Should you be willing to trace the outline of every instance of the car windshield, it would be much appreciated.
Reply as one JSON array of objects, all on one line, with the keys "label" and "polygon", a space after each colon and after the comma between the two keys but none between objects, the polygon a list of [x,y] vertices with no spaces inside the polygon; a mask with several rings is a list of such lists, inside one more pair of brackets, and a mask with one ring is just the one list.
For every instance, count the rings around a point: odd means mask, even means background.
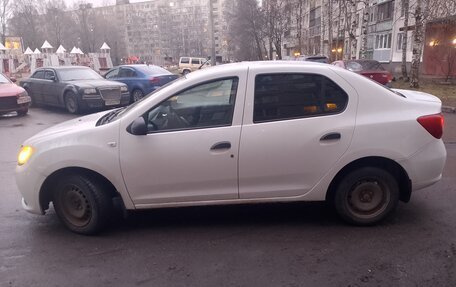
[{"label": "car windshield", "polygon": [[85,80],[96,80],[103,79],[99,74],[92,70],[88,68],[81,68],[79,69],[62,69],[57,71],[59,78],[63,81]]},{"label": "car windshield", "polygon": [[137,69],[141,72],[146,75],[164,75],[171,74],[170,72],[160,67],[156,66],[137,66],[136,69]]},{"label": "car windshield", "polygon": [[8,84],[10,83],[9,79],[4,76],[5,75],[0,74],[0,84]]}]

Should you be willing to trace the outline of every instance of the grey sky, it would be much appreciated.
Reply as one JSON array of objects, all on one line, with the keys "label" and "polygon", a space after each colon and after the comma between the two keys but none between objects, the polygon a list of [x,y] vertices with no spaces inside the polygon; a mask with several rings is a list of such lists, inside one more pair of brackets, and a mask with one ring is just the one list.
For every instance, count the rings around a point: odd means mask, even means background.
[{"label": "grey sky", "polygon": [[[76,3],[82,2],[93,3],[94,6],[100,6],[104,4],[109,3],[112,5],[115,4],[116,0],[83,0],[85,1],[77,0],[64,0],[66,4],[70,7],[71,7]],[[148,0],[130,0],[130,3],[139,2],[143,2]]]}]

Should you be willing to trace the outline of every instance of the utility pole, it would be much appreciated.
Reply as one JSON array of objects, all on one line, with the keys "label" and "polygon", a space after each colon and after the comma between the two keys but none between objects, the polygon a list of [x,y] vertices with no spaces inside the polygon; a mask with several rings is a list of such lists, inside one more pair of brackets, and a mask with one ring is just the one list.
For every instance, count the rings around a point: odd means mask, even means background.
[{"label": "utility pole", "polygon": [[216,65],[216,61],[215,44],[214,26],[213,15],[213,0],[209,0],[209,23],[210,29],[208,29],[210,33],[211,45],[211,65],[214,66]]}]

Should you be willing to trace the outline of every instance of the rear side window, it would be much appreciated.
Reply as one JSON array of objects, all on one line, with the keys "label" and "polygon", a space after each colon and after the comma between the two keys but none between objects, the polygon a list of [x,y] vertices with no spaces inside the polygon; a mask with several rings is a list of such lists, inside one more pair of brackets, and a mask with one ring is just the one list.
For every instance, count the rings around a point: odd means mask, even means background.
[{"label": "rear side window", "polygon": [[348,101],[348,96],[345,91],[327,77],[315,74],[267,74],[256,76],[255,83],[254,110],[254,123],[292,119],[340,113],[345,109]]},{"label": "rear side window", "polygon": [[188,64],[190,61],[190,59],[188,58],[181,58],[180,63],[183,64]]},{"label": "rear side window", "polygon": [[40,79],[44,79],[44,70],[39,70],[41,71],[36,71],[32,76],[31,78]]}]

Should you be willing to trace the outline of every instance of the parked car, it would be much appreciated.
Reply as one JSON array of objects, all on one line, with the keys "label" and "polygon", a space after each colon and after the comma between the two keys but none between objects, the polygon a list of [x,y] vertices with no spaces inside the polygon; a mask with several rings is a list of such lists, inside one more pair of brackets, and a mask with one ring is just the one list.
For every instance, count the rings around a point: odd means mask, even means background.
[{"label": "parked car", "polygon": [[211,64],[210,60],[206,59],[206,58],[188,57],[181,57],[179,60],[179,65],[178,69],[179,73],[185,75],[196,70],[204,68],[209,67]]},{"label": "parked car", "polygon": [[391,87],[393,78],[393,75],[389,71],[385,70],[383,66],[378,61],[374,60],[339,60],[341,61],[336,61],[332,63],[333,65],[344,68],[351,71],[358,73],[375,81],[386,86]]},{"label": "parked car", "polygon": [[41,132],[24,142],[19,153],[15,179],[23,198],[23,207],[30,212],[43,215],[51,201],[58,216],[69,229],[77,233],[90,234],[97,232],[109,221],[114,208],[113,202],[128,210],[168,207],[271,202],[310,201],[329,201],[345,221],[359,225],[375,224],[391,214],[399,200],[408,202],[412,192],[428,186],[440,180],[447,155],[442,139],[443,119],[440,99],[421,92],[401,90],[393,91],[352,72],[329,65],[306,63],[271,61],[238,63],[209,68],[183,77],[127,107],[90,115],[59,124]]},{"label": "parked car", "polygon": [[46,105],[66,108],[68,112],[75,114],[90,109],[98,109],[119,107],[130,104],[130,95],[125,84],[113,81],[106,80],[93,70],[87,67],[79,66],[63,66],[61,67],[49,67],[37,69],[28,79],[21,81],[21,85],[28,93],[32,100],[32,104],[41,105]]},{"label": "parked car", "polygon": [[302,56],[296,59],[299,61],[306,61],[322,63],[328,64],[329,62],[329,60],[327,56],[319,55],[315,55],[317,56]]},{"label": "parked car", "polygon": [[110,70],[106,73],[105,78],[109,80],[119,81],[127,85],[131,96],[132,101],[136,101],[140,99],[145,95],[146,95],[160,87],[178,78],[178,76],[173,74],[166,70],[160,67],[152,65],[124,65],[122,66],[116,67]]},{"label": "parked car", "polygon": [[27,114],[31,100],[26,91],[22,88],[18,86],[14,83],[16,80],[11,81],[8,77],[0,73],[0,115],[16,111],[19,116],[23,116]]}]

